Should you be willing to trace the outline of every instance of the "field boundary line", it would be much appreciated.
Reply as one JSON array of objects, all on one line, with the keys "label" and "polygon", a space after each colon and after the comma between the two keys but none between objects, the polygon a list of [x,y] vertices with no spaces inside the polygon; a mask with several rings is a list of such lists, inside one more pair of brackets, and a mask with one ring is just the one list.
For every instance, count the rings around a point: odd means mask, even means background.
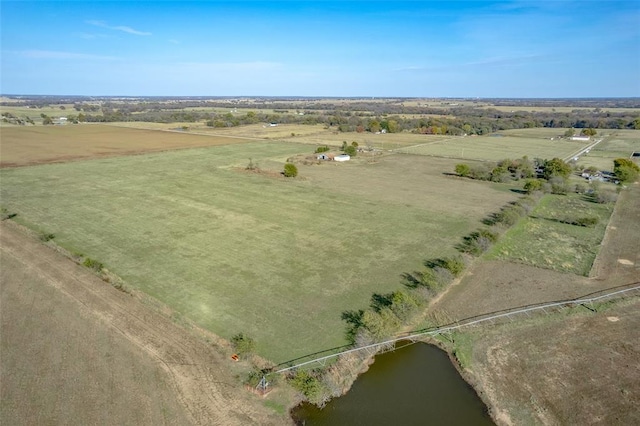
[{"label": "field boundary line", "polygon": [[634,286],[629,288],[619,289],[596,296],[550,302],[530,306],[514,308],[495,313],[476,316],[468,319],[462,320],[450,325],[442,326],[427,330],[420,331],[397,337],[380,342],[347,350],[317,358],[273,371],[266,374],[275,374],[282,373],[315,363],[323,363],[328,360],[342,355],[367,350],[372,350],[377,352],[380,348],[389,347],[399,341],[408,340],[415,342],[426,336],[434,337],[438,335],[450,333],[465,327],[475,326],[487,322],[493,323],[497,320],[505,318],[512,319],[511,316],[526,314],[528,317],[529,313],[542,311],[548,313],[546,309],[564,308],[580,306],[584,306],[588,309],[593,310],[585,306],[586,304],[593,305],[593,303],[605,299],[621,298],[628,295],[625,293],[640,292],[640,282],[628,284]]}]

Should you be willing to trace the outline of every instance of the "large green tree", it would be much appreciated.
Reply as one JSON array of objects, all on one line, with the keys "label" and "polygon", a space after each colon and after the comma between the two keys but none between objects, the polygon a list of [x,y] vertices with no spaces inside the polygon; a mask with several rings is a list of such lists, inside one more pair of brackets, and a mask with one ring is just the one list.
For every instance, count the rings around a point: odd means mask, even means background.
[{"label": "large green tree", "polygon": [[568,178],[572,171],[571,166],[561,159],[555,157],[554,159],[546,161],[544,167],[544,172],[543,174],[546,180],[556,177]]},{"label": "large green tree", "polygon": [[640,167],[633,160],[625,158],[619,158],[614,160],[614,172],[616,176],[620,181],[625,182],[633,182],[638,179],[640,172]]}]

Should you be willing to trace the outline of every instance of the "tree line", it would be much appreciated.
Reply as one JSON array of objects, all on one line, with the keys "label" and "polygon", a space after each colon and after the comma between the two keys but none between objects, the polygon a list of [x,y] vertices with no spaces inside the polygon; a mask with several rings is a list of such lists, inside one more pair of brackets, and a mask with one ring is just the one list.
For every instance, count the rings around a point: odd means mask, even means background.
[{"label": "tree line", "polygon": [[[203,122],[212,127],[229,127],[266,122],[290,123],[315,125],[320,124],[334,128],[342,132],[383,132],[393,133],[406,131],[425,134],[468,135],[482,135],[510,129],[545,127],[550,128],[607,129],[640,129],[640,117],[635,110],[606,110],[602,107],[640,108],[640,100],[635,99],[571,100],[490,100],[495,105],[513,105],[513,111],[505,111],[487,106],[487,102],[479,101],[461,106],[452,103],[405,105],[406,99],[389,99],[382,101],[372,101],[360,100],[348,102],[307,99],[266,98],[262,99],[136,98],[129,99],[95,98],[90,99],[37,97],[33,99],[25,99],[11,105],[31,106],[39,108],[50,104],[54,101],[72,102],[76,112],[82,112],[88,122],[144,121],[169,123],[176,122]],[[528,111],[517,108],[537,106],[569,106],[577,107],[570,111],[556,111],[552,108],[541,111]],[[240,108],[241,112],[214,113],[191,108]]]}]

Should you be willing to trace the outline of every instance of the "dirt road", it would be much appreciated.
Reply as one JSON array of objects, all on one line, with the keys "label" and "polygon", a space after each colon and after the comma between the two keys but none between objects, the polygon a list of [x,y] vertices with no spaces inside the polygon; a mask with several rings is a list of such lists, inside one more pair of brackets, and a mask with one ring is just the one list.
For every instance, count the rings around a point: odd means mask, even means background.
[{"label": "dirt road", "polygon": [[0,224],[0,257],[2,269],[0,364],[2,374],[0,424],[80,423],[121,424],[217,424],[221,425],[280,424],[287,421],[264,407],[257,397],[244,390],[230,371],[227,360],[200,336],[172,322],[170,318],[141,302],[140,298],[117,290],[80,266],[27,235],[8,221]]}]

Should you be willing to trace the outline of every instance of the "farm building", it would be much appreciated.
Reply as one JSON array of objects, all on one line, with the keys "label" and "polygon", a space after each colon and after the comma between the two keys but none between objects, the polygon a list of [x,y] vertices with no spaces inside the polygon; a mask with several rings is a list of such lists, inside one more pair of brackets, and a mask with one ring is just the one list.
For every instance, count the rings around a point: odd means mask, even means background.
[{"label": "farm building", "polygon": [[341,154],[334,157],[335,162],[336,161],[341,162],[349,161],[350,159],[350,155],[346,154]]},{"label": "farm building", "polygon": [[330,161],[334,160],[335,155],[331,153],[321,153],[316,156],[317,160],[321,160]]},{"label": "farm building", "polygon": [[589,141],[590,139],[590,137],[585,135],[577,135],[571,137],[571,140],[578,141]]}]

